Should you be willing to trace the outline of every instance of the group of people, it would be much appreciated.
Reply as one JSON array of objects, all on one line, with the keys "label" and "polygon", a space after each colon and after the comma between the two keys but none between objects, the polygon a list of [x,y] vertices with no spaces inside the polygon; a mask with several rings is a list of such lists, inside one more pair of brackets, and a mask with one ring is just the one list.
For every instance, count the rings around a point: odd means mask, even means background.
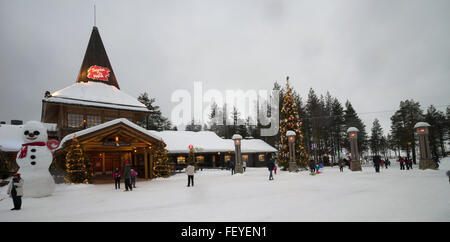
[{"label": "group of people", "polygon": [[400,170],[405,170],[405,167],[407,170],[412,169],[413,169],[413,162],[412,160],[408,158],[404,158],[400,156],[399,157],[397,161],[398,163],[399,161],[400,166]]},{"label": "group of people", "polygon": [[136,188],[136,180],[138,173],[133,169],[131,167],[128,161],[126,161],[125,164],[123,171],[123,175],[120,171],[119,168],[116,168],[113,173],[113,177],[115,182],[115,189],[120,189],[120,182],[122,175],[124,180],[125,186],[125,190],[123,191],[132,191],[133,188]]},{"label": "group of people", "polygon": [[389,159],[387,158],[383,160],[382,158],[381,160],[381,156],[377,155],[376,154],[373,158],[373,164],[375,168],[375,170],[378,174],[380,171],[380,167],[384,167],[383,166],[387,169],[390,165],[391,163]]}]

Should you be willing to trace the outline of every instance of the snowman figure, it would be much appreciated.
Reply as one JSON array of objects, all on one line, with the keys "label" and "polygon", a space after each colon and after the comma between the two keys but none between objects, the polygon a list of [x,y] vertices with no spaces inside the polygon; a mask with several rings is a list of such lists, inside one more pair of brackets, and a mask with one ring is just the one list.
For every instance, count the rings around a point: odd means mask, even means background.
[{"label": "snowman figure", "polygon": [[55,186],[54,180],[49,171],[49,166],[51,165],[53,156],[48,146],[48,139],[47,130],[41,122],[35,121],[28,121],[23,128],[23,139],[24,143],[16,158],[17,163],[20,167],[19,171],[24,179],[24,183],[23,188],[25,197],[42,197],[49,196],[53,193]]}]

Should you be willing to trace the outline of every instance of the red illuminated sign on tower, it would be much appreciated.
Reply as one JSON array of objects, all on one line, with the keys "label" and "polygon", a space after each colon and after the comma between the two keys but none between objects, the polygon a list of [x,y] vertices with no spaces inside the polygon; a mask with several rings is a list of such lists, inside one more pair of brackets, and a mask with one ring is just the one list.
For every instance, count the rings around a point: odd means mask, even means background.
[{"label": "red illuminated sign on tower", "polygon": [[108,77],[110,76],[110,71],[108,68],[95,65],[89,68],[87,72],[87,78],[95,80],[108,81]]}]

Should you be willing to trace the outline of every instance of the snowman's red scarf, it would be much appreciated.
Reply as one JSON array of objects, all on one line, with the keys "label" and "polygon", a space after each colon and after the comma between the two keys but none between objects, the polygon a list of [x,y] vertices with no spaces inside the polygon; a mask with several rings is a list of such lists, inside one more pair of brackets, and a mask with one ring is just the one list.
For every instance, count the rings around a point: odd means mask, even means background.
[{"label": "snowman's red scarf", "polygon": [[28,148],[28,146],[44,146],[47,144],[44,142],[32,142],[30,143],[22,144],[22,149],[21,147],[19,158],[23,158],[26,157]]}]

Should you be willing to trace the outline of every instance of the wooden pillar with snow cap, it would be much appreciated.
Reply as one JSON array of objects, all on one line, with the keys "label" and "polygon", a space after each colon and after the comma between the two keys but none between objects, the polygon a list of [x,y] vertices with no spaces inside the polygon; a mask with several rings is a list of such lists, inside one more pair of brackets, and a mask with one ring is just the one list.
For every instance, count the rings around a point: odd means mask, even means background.
[{"label": "wooden pillar with snow cap", "polygon": [[296,134],[294,131],[290,130],[289,129],[286,133],[287,139],[288,137],[289,151],[289,172],[296,172],[299,170],[295,159],[295,151],[296,153],[295,146],[295,140]]},{"label": "wooden pillar with snow cap", "polygon": [[432,156],[429,145],[429,128],[431,125],[425,122],[418,122],[414,127],[415,131],[415,135],[417,136],[419,140],[420,158],[419,165],[419,169],[425,170],[426,169],[437,169],[436,165],[432,158]]},{"label": "wooden pillar with snow cap", "polygon": [[235,148],[235,153],[236,157],[235,166],[235,173],[243,173],[243,168],[241,150],[241,144],[242,136],[238,134],[234,134],[232,137],[233,142],[234,140]]},{"label": "wooden pillar with snow cap", "polygon": [[349,138],[351,149],[351,158],[350,169],[353,171],[362,171],[362,170],[359,153],[358,149],[357,134],[359,131],[358,129],[354,127],[350,127],[347,131]]}]

